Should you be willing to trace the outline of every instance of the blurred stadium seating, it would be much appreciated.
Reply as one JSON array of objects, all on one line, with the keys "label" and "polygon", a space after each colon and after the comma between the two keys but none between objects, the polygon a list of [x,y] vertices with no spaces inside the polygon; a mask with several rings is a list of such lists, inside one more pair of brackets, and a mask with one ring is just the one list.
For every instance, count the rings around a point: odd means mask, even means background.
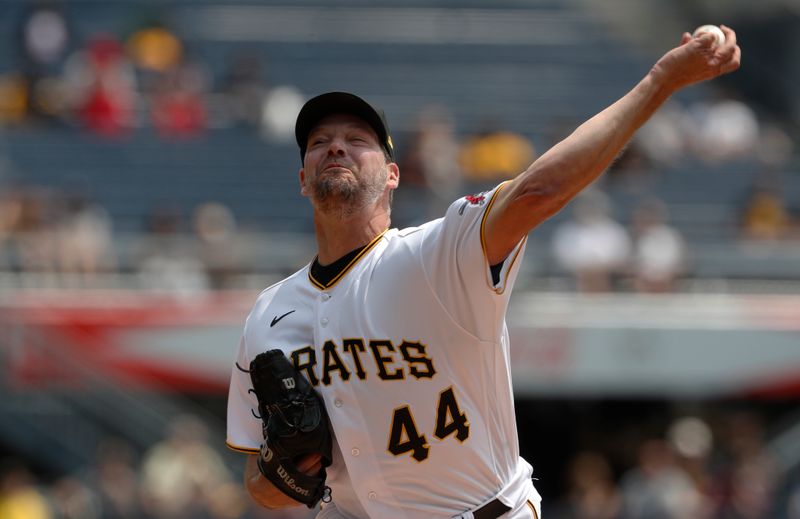
[{"label": "blurred stadium seating", "polygon": [[[459,141],[496,127],[523,135],[540,153],[628,89],[684,30],[717,17],[753,39],[744,42],[745,68],[720,84],[753,109],[761,132],[744,153],[710,159],[689,129],[678,155],[667,160],[648,152],[647,142],[635,142],[595,188],[608,197],[614,218],[631,231],[639,205],[655,197],[666,205],[670,223],[686,242],[686,264],[668,293],[641,293],[630,269],[615,273],[610,292],[586,295],[551,250],[554,234],[574,216],[570,207],[532,233],[509,320],[514,342],[521,450],[534,464],[550,517],[583,517],[563,511],[575,489],[567,465],[582,451],[598,452],[609,463],[615,490],[623,498],[641,446],[655,438],[669,442],[684,470],[699,456],[708,479],[703,498],[721,510],[714,517],[800,518],[800,213],[799,96],[789,88],[800,80],[800,22],[791,2],[765,2],[757,17],[742,2],[716,2],[716,8],[662,0],[647,4],[554,0],[482,2],[477,0],[349,1],[125,1],[76,0],[37,4],[21,0],[0,3],[0,237],[0,460],[18,460],[37,477],[54,503],[65,477],[97,470],[98,447],[114,437],[133,451],[134,470],[174,428],[174,417],[199,416],[231,475],[241,470],[241,457],[223,450],[225,386],[241,324],[257,291],[308,262],[314,252],[312,216],[297,187],[298,155],[285,121],[294,119],[294,102],[326,90],[353,90],[385,108],[400,152],[411,146],[419,115],[438,106],[451,116]],[[148,89],[154,72],[135,65],[133,116],[113,135],[92,131],[74,110],[28,106],[17,114],[10,96],[19,77],[34,80],[21,53],[25,24],[35,6],[64,14],[68,35],[61,59],[45,72],[57,80],[69,58],[100,34],[111,34],[123,44],[141,28],[164,26],[177,37],[188,60],[201,70],[204,122],[194,129],[176,125],[168,135],[152,113],[160,91]],[[730,515],[739,460],[737,433],[750,440],[758,458],[777,460],[775,469],[748,475],[765,487],[771,505],[747,515]],[[78,214],[69,211],[74,196],[99,208],[89,229],[109,227],[110,250],[92,267],[67,267],[57,251],[77,239]],[[228,87],[234,63],[243,56],[256,56],[252,78],[262,97],[246,123],[234,119]],[[744,225],[749,199],[760,187],[777,197],[779,229],[768,235],[749,236]],[[392,212],[397,225],[413,225],[429,212],[431,186],[401,187]],[[698,417],[714,439],[703,455],[683,453],[671,428],[687,417]],[[203,512],[185,510],[180,517],[285,517],[223,504],[242,498],[240,489],[203,503]],[[795,37],[772,62],[749,53],[773,23],[789,24]],[[673,99],[688,121],[718,101],[719,90],[704,84]],[[128,517],[162,517],[155,504]],[[200,225],[200,208],[210,208],[210,229]],[[275,91],[284,93],[277,110],[266,102]],[[3,464],[0,479],[11,481],[14,464]],[[771,78],[772,92],[753,80],[753,75]],[[462,194],[488,186],[464,181]]]}]

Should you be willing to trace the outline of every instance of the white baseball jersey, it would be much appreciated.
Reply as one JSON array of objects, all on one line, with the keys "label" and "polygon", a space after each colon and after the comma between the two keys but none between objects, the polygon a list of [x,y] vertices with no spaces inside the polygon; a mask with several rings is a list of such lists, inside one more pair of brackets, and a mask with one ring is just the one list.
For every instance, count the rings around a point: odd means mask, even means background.
[{"label": "white baseball jersey", "polygon": [[[490,192],[457,200],[449,208],[445,217],[414,228],[389,230],[372,240],[327,286],[314,279],[309,266],[262,292],[246,322],[236,361],[244,369],[258,353],[281,348],[323,397],[334,432],[334,456],[327,480],[336,514],[320,513],[325,517],[374,518],[411,518],[460,517],[496,498],[512,508],[512,517],[533,517],[513,513],[540,501],[531,483],[532,467],[519,456],[510,372],[509,341],[504,316],[524,248],[524,239],[505,260],[498,284],[494,284],[484,251],[483,224],[501,186]],[[233,449],[256,454],[263,440],[261,422],[252,412],[258,409],[248,374],[233,367],[228,406],[228,445]]]}]

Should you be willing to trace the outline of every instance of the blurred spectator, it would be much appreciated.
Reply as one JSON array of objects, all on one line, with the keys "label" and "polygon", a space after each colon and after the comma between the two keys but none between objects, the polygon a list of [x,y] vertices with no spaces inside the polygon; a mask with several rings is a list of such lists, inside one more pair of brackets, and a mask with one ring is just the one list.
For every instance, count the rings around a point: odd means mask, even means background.
[{"label": "blurred spectator", "polygon": [[468,180],[478,183],[495,183],[499,180],[504,180],[516,177],[526,169],[536,157],[535,149],[529,139],[515,132],[500,129],[494,124],[486,124],[487,128],[466,140],[460,152],[460,163],[463,174]]},{"label": "blurred spectator", "polygon": [[53,98],[55,81],[62,73],[62,68],[69,50],[71,34],[61,3],[53,1],[37,1],[30,3],[19,27],[19,44],[22,74],[24,79],[23,85],[26,90],[24,97],[28,116],[41,120],[52,120],[58,115],[54,110]]},{"label": "blurred spectator", "polygon": [[0,467],[0,519],[55,519],[45,496],[36,486],[34,477],[25,466],[16,462],[9,462]]},{"label": "blurred spectator", "polygon": [[23,271],[34,272],[53,273],[57,271],[57,244],[53,218],[54,205],[51,194],[40,189],[31,188],[22,193],[21,202],[14,232],[14,260],[18,268]]},{"label": "blurred spectator", "polygon": [[198,519],[209,516],[215,495],[219,499],[218,491],[231,480],[230,475],[219,454],[211,448],[208,442],[208,431],[204,423],[191,415],[183,415],[175,418],[171,424],[166,438],[149,449],[145,455],[142,467],[142,486],[145,509],[156,519]]},{"label": "blurred spectator", "polygon": [[208,75],[204,67],[198,63],[185,61],[166,71],[156,86],[152,101],[151,114],[153,125],[161,136],[169,138],[184,138],[194,136],[206,129],[207,118],[206,109],[206,99],[208,88]]},{"label": "blurred spectator", "polygon": [[621,481],[621,488],[623,499],[623,516],[627,519],[682,519],[686,518],[699,519],[710,517],[711,510],[703,495],[699,492],[692,480],[678,465],[674,454],[667,443],[660,440],[652,439],[644,442],[639,450],[638,464],[623,475]]},{"label": "blurred spectator", "polygon": [[294,138],[294,128],[296,117],[305,101],[304,97],[296,87],[289,85],[282,85],[271,88],[267,93],[260,111],[261,119],[261,131],[264,138],[280,142],[288,142]]},{"label": "blurred spectator", "polygon": [[230,288],[232,284],[232,278],[239,273],[243,265],[242,248],[237,242],[237,227],[233,213],[223,204],[216,202],[210,202],[200,205],[195,209],[193,217],[194,230],[199,242],[199,253],[201,260],[205,267],[211,288],[216,289]]},{"label": "blurred spectator", "polygon": [[15,234],[18,230],[23,211],[24,199],[22,195],[21,190],[17,189],[8,189],[0,193],[0,270],[13,270],[18,268],[18,262],[16,256]]},{"label": "blurred spectator", "polygon": [[742,460],[736,463],[729,474],[727,497],[721,505],[718,515],[718,519],[760,519],[769,517],[773,509],[775,485],[775,476],[774,467],[764,456]]},{"label": "blurred spectator", "polygon": [[791,160],[795,153],[795,146],[793,140],[782,126],[776,123],[767,123],[762,125],[758,147],[758,155],[762,166],[768,170],[773,170],[785,167]]},{"label": "blurred spectator", "polygon": [[441,216],[452,201],[463,193],[463,178],[458,166],[460,145],[457,138],[451,116],[444,106],[430,106],[421,111],[418,116],[415,128],[406,147],[406,151],[400,162],[403,179],[398,197],[413,198],[424,206],[415,212],[416,221],[409,223],[414,224]]},{"label": "blurred spectator", "polygon": [[90,40],[85,49],[80,50],[69,57],[65,69],[68,94],[71,100],[71,105],[75,111],[81,124],[92,132],[106,136],[118,136],[133,126],[135,121],[136,85],[134,69],[119,41],[113,35],[99,35]]},{"label": "blurred spectator", "polygon": [[125,43],[126,50],[140,76],[140,84],[142,92],[149,94],[155,91],[163,75],[179,66],[183,60],[184,52],[183,45],[179,38],[166,26],[158,22],[147,24],[133,33]]},{"label": "blurred spectator", "polygon": [[56,481],[51,490],[50,495],[53,505],[55,519],[102,519],[100,505],[96,495],[80,480],[71,476],[66,476]]},{"label": "blurred spectator", "polygon": [[750,413],[742,412],[730,416],[725,430],[724,443],[721,453],[723,460],[722,471],[716,475],[720,488],[719,519],[754,519],[768,517],[771,512],[777,486],[777,470],[774,459],[766,448],[763,425],[760,418]]},{"label": "blurred spectator", "polygon": [[644,292],[669,292],[674,290],[676,282],[685,269],[686,259],[686,246],[681,234],[667,223],[667,206],[658,199],[650,199],[640,204],[634,211],[632,225],[633,243],[633,252],[632,265],[636,290]]},{"label": "blurred spectator", "polygon": [[551,514],[554,519],[621,519],[621,498],[615,484],[609,463],[602,455],[592,452],[579,452],[570,462],[568,471],[569,477],[568,487],[566,496]]},{"label": "blurred spectator", "polygon": [[114,270],[116,264],[111,232],[111,219],[103,208],[88,201],[83,195],[60,192],[53,192],[30,186],[18,186],[10,189],[0,197],[0,270],[40,273],[36,278],[24,278],[36,282],[38,286],[63,286],[64,281],[73,286],[89,286],[95,279],[96,274]]},{"label": "blurred spectator", "polygon": [[791,489],[788,497],[786,501],[786,519],[800,519],[800,483],[796,483]]},{"label": "blurred spectator", "polygon": [[155,208],[149,217],[143,250],[139,251],[138,266],[144,288],[178,293],[185,291],[207,290],[209,284],[202,262],[181,228],[182,220],[180,212],[175,208],[166,205]]},{"label": "blurred spectator", "polygon": [[676,461],[679,466],[692,481],[699,494],[703,496],[704,515],[710,514],[713,509],[713,476],[710,471],[711,458],[713,451],[713,435],[710,427],[703,419],[693,416],[687,416],[675,420],[666,431],[669,444],[676,457]]},{"label": "blurred spectator", "polygon": [[671,447],[677,455],[686,459],[699,460],[704,462],[707,461],[713,446],[713,435],[707,423],[701,419],[696,417],[683,417],[673,422],[667,430],[667,435]]},{"label": "blurred spectator", "polygon": [[782,198],[774,189],[756,187],[747,200],[742,219],[742,236],[747,239],[768,241],[780,239],[786,237],[790,229],[790,216]]},{"label": "blurred spectator", "polygon": [[146,98],[151,124],[163,138],[184,138],[197,135],[206,129],[208,121],[207,98],[209,90],[209,73],[202,62],[189,59],[183,42],[167,25],[155,20],[145,24],[131,35],[126,42],[126,49],[138,74],[142,91]]},{"label": "blurred spectator", "polygon": [[112,224],[110,216],[104,208],[95,203],[90,202],[82,193],[65,194],[64,205],[64,212],[59,221],[59,265],[61,272],[78,274],[84,283],[90,283],[96,274],[113,270],[116,264],[112,238]]},{"label": "blurred spectator", "polygon": [[231,59],[229,67],[226,71],[222,80],[221,91],[225,98],[226,113],[231,125],[254,129],[260,128],[262,117],[262,109],[269,87],[265,75],[264,64],[259,53],[256,49],[235,54]]},{"label": "blurred spectator", "polygon": [[34,1],[29,3],[20,25],[19,41],[22,67],[28,77],[41,77],[47,75],[54,75],[60,72],[59,68],[67,54],[70,41],[70,31],[63,10],[61,2],[53,1]]},{"label": "blurred spectator", "polygon": [[[251,501],[249,497],[245,492],[241,484],[233,481],[227,481],[214,487],[211,492],[207,497],[207,508],[211,519],[238,519],[250,516],[247,509]],[[307,509],[299,513],[295,512],[287,517],[304,518],[310,519]],[[274,511],[270,511],[270,517],[280,512]]]},{"label": "blurred spectator", "polygon": [[754,157],[758,146],[760,129],[758,120],[753,110],[746,104],[727,92],[720,90],[715,98],[692,105],[689,112],[692,123],[690,144],[694,155],[703,161],[713,164],[739,159]]},{"label": "blurred spectator", "polygon": [[687,112],[679,102],[670,100],[657,112],[653,116],[637,133],[633,141],[641,152],[646,156],[647,160],[658,165],[674,165],[683,159],[688,144],[686,140],[689,120]]},{"label": "blurred spectator", "polygon": [[556,229],[553,237],[552,248],[554,256],[560,267],[570,273],[576,281],[578,290],[586,292],[601,292],[611,290],[615,280],[627,265],[631,252],[631,241],[624,227],[611,217],[609,200],[603,192],[590,190],[583,193],[573,202],[572,213],[572,220],[560,224]]},{"label": "blurred spectator", "polygon": [[0,127],[18,124],[25,120],[28,113],[28,94],[25,80],[20,74],[14,73],[0,75]]},{"label": "blurred spectator", "polygon": [[90,467],[87,476],[87,480],[96,493],[102,513],[103,519],[140,519],[143,514],[140,504],[140,497],[137,468],[134,463],[134,452],[128,443],[122,440],[114,439],[108,439],[99,445],[95,454],[94,464]]}]

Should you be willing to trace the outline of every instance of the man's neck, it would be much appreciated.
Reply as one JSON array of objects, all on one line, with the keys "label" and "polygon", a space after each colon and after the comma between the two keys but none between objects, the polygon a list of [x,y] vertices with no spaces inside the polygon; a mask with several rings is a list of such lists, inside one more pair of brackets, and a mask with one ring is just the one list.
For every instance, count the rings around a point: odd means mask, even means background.
[{"label": "man's neck", "polygon": [[367,244],[387,229],[390,223],[389,214],[384,210],[357,213],[349,217],[342,218],[341,215],[332,216],[323,214],[315,211],[314,218],[315,228],[318,247],[318,262],[322,265],[327,265],[335,261],[351,251]]}]

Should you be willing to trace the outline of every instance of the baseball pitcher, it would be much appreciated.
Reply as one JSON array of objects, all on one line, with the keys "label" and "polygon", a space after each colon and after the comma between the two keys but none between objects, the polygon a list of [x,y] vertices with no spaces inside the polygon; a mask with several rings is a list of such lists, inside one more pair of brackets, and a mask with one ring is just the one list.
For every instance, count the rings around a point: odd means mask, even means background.
[{"label": "baseball pitcher", "polygon": [[540,497],[532,483],[532,466],[519,456],[505,315],[529,232],[562,207],[603,172],[644,122],[678,89],[737,69],[741,58],[734,31],[724,26],[725,44],[715,45],[713,35],[683,35],[680,45],[666,53],[629,93],[588,121],[538,159],[521,175],[488,191],[456,200],[441,218],[413,228],[390,229],[391,194],[401,180],[389,129],[381,112],[356,95],[340,92],[325,93],[308,101],[297,116],[296,135],[302,161],[299,177],[301,193],[310,200],[319,252],[309,265],[261,293],[246,321],[232,372],[228,408],[228,447],[248,454],[245,479],[248,492],[264,507],[321,506],[318,519],[540,518]]}]

